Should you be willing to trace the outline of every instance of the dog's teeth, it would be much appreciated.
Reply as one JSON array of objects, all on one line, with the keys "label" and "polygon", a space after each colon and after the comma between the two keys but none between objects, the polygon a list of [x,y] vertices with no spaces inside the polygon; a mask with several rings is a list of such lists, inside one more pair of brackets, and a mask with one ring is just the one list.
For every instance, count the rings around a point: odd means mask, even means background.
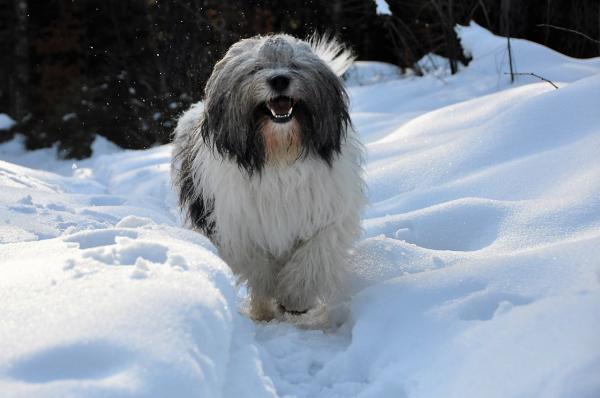
[{"label": "dog's teeth", "polygon": [[271,111],[273,116],[278,119],[281,119],[290,117],[292,113],[291,111],[285,114],[276,114],[275,112]]},{"label": "dog's teeth", "polygon": [[271,112],[273,117],[277,119],[281,119],[290,117],[293,111],[293,107],[285,114],[277,114],[273,109],[269,108],[269,109]]}]

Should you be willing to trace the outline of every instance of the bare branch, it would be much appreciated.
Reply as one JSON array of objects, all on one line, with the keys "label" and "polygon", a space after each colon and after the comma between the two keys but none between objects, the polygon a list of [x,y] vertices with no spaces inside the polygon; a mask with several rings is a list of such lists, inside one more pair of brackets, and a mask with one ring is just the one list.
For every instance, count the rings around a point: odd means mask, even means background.
[{"label": "bare branch", "polygon": [[600,40],[595,39],[589,36],[584,33],[571,29],[557,26],[549,24],[538,24],[537,27],[547,27],[576,34],[581,36],[593,42],[600,44]]},{"label": "bare branch", "polygon": [[[531,72],[527,73],[514,72],[513,75],[524,75],[533,76],[551,84],[555,89],[559,89],[559,88],[556,84],[549,80],[543,77]],[[509,75],[509,73],[504,73],[505,75]]]},{"label": "bare branch", "polygon": [[511,45],[510,39],[510,35],[508,35],[507,38],[507,43],[509,62],[510,73],[511,79],[511,83],[514,83],[514,79],[515,73],[513,67],[513,61]]}]

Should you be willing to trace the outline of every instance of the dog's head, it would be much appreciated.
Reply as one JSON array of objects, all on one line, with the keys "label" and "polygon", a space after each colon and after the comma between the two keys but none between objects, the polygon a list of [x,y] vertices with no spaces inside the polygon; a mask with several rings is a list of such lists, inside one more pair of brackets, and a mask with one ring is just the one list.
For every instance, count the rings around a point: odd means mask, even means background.
[{"label": "dog's head", "polygon": [[279,34],[270,36],[245,39],[235,43],[215,66],[205,88],[204,115],[201,127],[203,139],[223,156],[230,158],[251,174],[256,171],[260,172],[267,162],[292,162],[304,157],[313,156],[330,164],[334,156],[339,153],[349,122],[347,94],[339,77],[352,62],[352,55],[335,41],[314,39],[309,42],[302,41],[288,35]]}]

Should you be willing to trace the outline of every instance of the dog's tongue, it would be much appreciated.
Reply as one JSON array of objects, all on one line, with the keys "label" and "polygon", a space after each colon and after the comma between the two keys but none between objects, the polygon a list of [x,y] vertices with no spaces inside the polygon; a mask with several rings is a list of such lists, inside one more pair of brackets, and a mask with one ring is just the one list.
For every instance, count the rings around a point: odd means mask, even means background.
[{"label": "dog's tongue", "polygon": [[281,96],[276,98],[269,100],[267,104],[272,113],[276,115],[286,115],[290,113],[292,109],[293,103],[292,98],[288,97]]}]

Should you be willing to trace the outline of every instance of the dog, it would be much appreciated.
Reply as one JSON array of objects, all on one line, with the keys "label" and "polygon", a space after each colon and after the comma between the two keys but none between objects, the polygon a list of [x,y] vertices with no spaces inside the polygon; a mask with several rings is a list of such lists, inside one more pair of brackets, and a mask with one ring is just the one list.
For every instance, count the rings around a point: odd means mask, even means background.
[{"label": "dog", "polygon": [[365,204],[365,186],[362,178],[364,151],[350,120],[347,95],[340,76],[353,62],[352,54],[334,39],[320,38],[304,41],[285,34],[275,34],[244,39],[232,45],[224,56],[215,66],[205,88],[203,102],[195,104],[181,116],[175,129],[171,175],[185,222],[208,237],[242,284],[246,281],[250,295],[250,316],[255,320],[268,321],[282,314],[301,314],[321,303],[325,304],[339,296],[340,283],[351,247],[361,232],[361,213]]}]

